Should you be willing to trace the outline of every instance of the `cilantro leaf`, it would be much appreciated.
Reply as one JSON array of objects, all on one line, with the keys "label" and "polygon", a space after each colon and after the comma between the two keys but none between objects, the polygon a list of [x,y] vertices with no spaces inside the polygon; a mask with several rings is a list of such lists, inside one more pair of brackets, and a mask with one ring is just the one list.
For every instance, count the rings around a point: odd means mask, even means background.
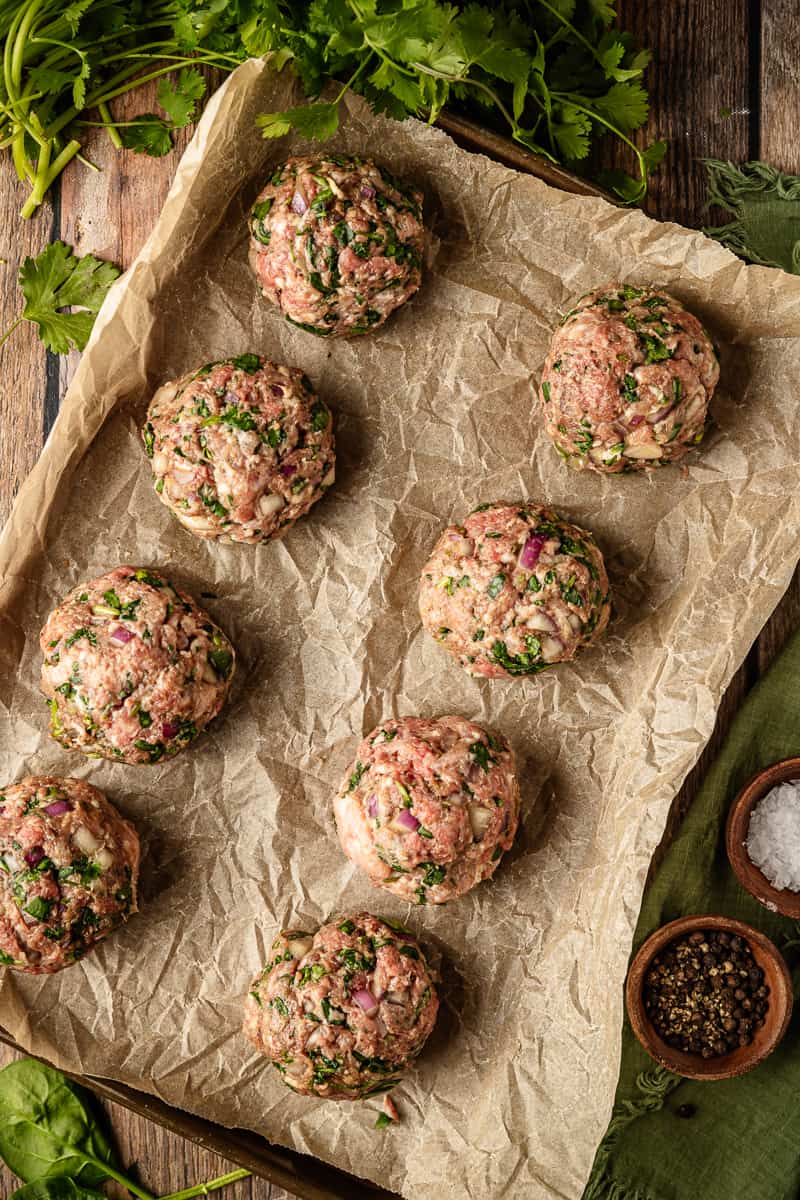
[{"label": "cilantro leaf", "polygon": [[[257,57],[279,48],[282,19],[278,3],[274,0],[260,0],[258,8],[240,28],[242,44],[250,55]],[[286,60],[285,58],[276,68],[280,71]]]},{"label": "cilantro leaf", "polygon": [[166,122],[156,114],[147,113],[137,116],[130,125],[118,127],[124,147],[139,153],[144,153],[154,157],[163,157],[171,151],[172,145],[169,128]]},{"label": "cilantro leaf", "polygon": [[160,80],[157,94],[158,102],[168,115],[174,128],[181,128],[191,123],[195,116],[198,101],[204,96],[206,88],[205,80],[196,69],[182,68],[175,83],[165,77]]},{"label": "cilantro leaf", "polygon": [[588,0],[589,6],[593,13],[603,24],[608,25],[612,24],[615,19],[615,8],[613,0]]},{"label": "cilantro leaf", "polygon": [[303,137],[323,141],[333,136],[337,132],[339,120],[337,104],[320,102],[288,109],[281,113],[260,114],[255,120],[265,138],[283,137],[293,128]]},{"label": "cilantro leaf", "polygon": [[579,160],[588,157],[592,127],[591,118],[568,103],[559,107],[560,120],[552,121],[553,135],[560,150],[564,157],[569,160]]},{"label": "cilantro leaf", "polygon": [[[96,316],[111,285],[120,273],[115,266],[89,255],[78,258],[65,243],[57,241],[46,247],[36,258],[26,258],[18,276],[25,301],[22,317],[36,324],[41,338],[47,348],[57,353],[66,353],[72,348],[84,350]],[[67,307],[76,307],[83,311],[62,312]]]},{"label": "cilantro leaf", "polygon": [[648,119],[648,99],[647,94],[639,82],[615,82],[606,93],[595,98],[593,102],[594,108],[624,132],[629,133],[643,125]]}]

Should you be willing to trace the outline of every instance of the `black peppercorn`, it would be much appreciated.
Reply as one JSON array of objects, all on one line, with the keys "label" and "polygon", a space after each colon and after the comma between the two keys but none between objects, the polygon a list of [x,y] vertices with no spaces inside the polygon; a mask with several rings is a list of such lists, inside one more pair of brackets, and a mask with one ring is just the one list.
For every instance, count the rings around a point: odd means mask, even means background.
[{"label": "black peppercorn", "polygon": [[750,946],[741,938],[720,931],[697,930],[667,945],[653,960],[645,976],[643,998],[645,1009],[655,1029],[667,1044],[676,1049],[699,1055],[705,1059],[721,1056],[750,1043],[756,1029],[762,1026],[768,1006],[768,990],[763,983],[763,971],[755,964]]}]

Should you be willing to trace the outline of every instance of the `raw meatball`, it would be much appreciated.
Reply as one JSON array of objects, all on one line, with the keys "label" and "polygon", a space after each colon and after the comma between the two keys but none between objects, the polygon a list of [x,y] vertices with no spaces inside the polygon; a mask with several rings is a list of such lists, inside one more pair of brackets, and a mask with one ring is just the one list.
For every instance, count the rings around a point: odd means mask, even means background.
[{"label": "raw meatball", "polygon": [[299,370],[276,365],[252,353],[211,364],[163,386],[152,399],[143,433],[147,455],[151,457],[156,491],[185,527],[198,536],[253,543],[279,537],[316,502],[334,480],[334,445],[330,410],[314,393],[309,379]]},{"label": "raw meatball", "polygon": [[514,755],[507,742],[457,715],[430,720],[412,717],[387,720],[364,739],[334,802],[337,827],[344,853],[366,871],[372,883],[415,903],[443,903],[463,894],[493,874],[503,852],[511,847],[517,827],[520,803]]},{"label": "raw meatball", "polygon": [[424,235],[421,192],[401,182],[369,160],[331,155],[291,159],[277,171],[258,197],[250,216],[251,245],[250,262],[266,298],[277,304],[290,322],[321,336],[352,336],[379,326],[420,287]]},{"label": "raw meatball", "polygon": [[157,572],[131,567],[121,567],[75,588],[50,615],[39,638],[44,657],[40,687],[51,709],[51,733],[64,747],[133,764],[154,763],[185,748],[221,710],[230,687],[235,661],[233,647],[222,632],[188,595],[177,590]]},{"label": "raw meatball", "polygon": [[136,895],[140,849],[136,831],[94,786],[73,778],[29,777],[0,792],[0,963],[33,974],[52,973],[72,964],[137,911]]},{"label": "raw meatball", "polygon": [[399,1081],[398,1076],[420,1052],[435,1023],[438,1005],[433,976],[420,945],[409,932],[365,912],[321,926],[316,933],[283,931],[272,945],[269,962],[253,983],[245,1005],[244,1032],[257,1049],[269,1058],[288,1086],[299,1093],[334,1099],[356,1099],[390,1090]]},{"label": "raw meatball", "polygon": [[610,613],[608,581],[602,556],[590,533],[561,519],[552,509],[533,504],[484,503],[468,516],[463,526],[449,526],[441,536],[421,575],[419,605],[424,628],[471,674],[493,677],[530,675],[574,657],[578,650],[595,639],[607,625]]},{"label": "raw meatball", "polygon": [[651,289],[611,283],[584,296],[556,330],[544,367],[540,392],[547,431],[559,453],[574,466],[610,473],[660,466],[681,458],[703,438],[708,406],[720,374],[715,348],[701,323],[670,295]]}]

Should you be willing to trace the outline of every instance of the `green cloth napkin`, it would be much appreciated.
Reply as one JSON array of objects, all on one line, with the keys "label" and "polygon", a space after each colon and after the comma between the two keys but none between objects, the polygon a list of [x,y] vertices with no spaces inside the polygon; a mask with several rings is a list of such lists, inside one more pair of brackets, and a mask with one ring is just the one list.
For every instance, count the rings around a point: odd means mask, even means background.
[{"label": "green cloth napkin", "polygon": [[[612,1121],[597,1154],[583,1200],[796,1200],[800,1194],[800,1006],[798,1002],[785,1040],[761,1066],[737,1079],[703,1083],[679,1078],[657,1066],[641,1048],[626,1018],[623,1030],[621,1067]],[[720,913],[744,920],[767,934],[785,955],[797,989],[800,978],[797,927],[793,921],[771,913],[741,888],[727,860],[724,837],[727,809],[740,788],[760,768],[800,752],[800,637],[798,633],[747,699],[644,900],[634,937],[634,951],[658,926],[687,913]]]},{"label": "green cloth napkin", "polygon": [[738,167],[729,162],[705,159],[709,177],[708,204],[719,206],[734,215],[734,220],[722,226],[706,228],[704,232],[722,243],[739,256],[757,264],[782,267],[787,272],[800,274],[800,176],[787,175],[762,162],[751,162]]}]

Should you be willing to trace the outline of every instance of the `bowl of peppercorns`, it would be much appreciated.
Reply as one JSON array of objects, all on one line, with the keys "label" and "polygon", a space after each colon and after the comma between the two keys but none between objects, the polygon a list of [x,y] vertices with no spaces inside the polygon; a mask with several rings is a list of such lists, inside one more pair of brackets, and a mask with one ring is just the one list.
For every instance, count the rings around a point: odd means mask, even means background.
[{"label": "bowl of peppercorns", "polygon": [[791,979],[784,960],[772,942],[755,928],[734,919],[713,915],[690,915],[668,923],[646,940],[631,963],[626,984],[627,1011],[635,1035],[648,1053],[666,1068],[679,1075],[702,1080],[718,1080],[742,1074],[761,1063],[779,1043],[788,1027],[792,1008]]}]

